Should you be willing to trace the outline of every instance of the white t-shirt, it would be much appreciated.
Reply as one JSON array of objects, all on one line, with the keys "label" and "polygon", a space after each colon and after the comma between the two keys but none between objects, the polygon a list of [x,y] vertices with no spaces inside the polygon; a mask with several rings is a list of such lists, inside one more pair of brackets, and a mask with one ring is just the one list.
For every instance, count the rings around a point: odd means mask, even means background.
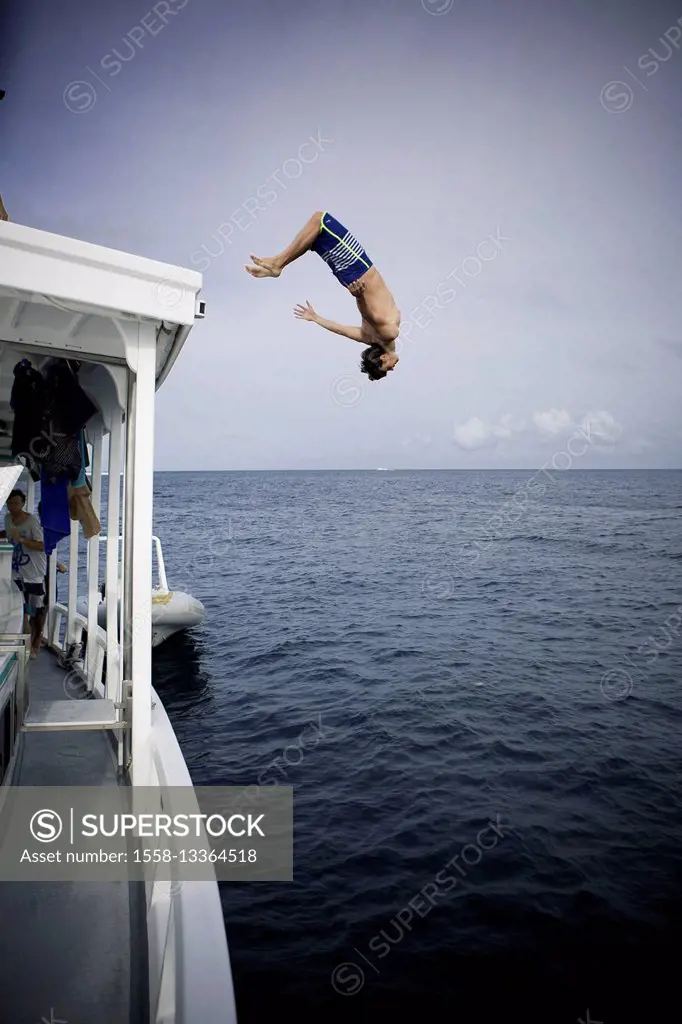
[{"label": "white t-shirt", "polygon": [[[47,570],[47,558],[44,551],[25,548],[22,544],[11,541],[14,545],[12,564],[12,575],[27,583],[44,583]],[[10,539],[10,531],[17,531],[22,539],[44,542],[43,530],[38,520],[30,513],[22,524],[17,524],[12,521],[11,516],[8,512],[5,516],[5,528],[6,536]]]}]

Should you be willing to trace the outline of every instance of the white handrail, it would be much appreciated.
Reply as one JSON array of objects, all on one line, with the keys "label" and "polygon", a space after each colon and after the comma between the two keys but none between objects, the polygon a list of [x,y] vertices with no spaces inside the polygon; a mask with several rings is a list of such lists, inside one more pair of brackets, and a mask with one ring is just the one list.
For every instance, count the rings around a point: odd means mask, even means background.
[{"label": "white handrail", "polygon": [[[88,686],[100,697],[104,697],[104,688],[102,684],[102,680],[107,644],[107,635],[105,630],[98,625],[93,637],[94,649],[94,655],[91,650],[88,662],[88,655],[91,635],[88,631],[88,618],[76,611],[73,616],[73,634],[70,641],[78,646],[82,643],[83,632],[87,633],[86,654],[85,664],[93,665],[84,675],[88,682]],[[51,607],[52,614],[48,629],[48,646],[57,652],[66,652],[69,646],[68,625],[63,640],[59,637],[63,620],[68,621],[69,611],[67,606],[58,602]]]},{"label": "white handrail", "polygon": [[157,536],[153,535],[152,540],[155,546],[157,561],[157,568],[159,577],[160,589],[165,593],[169,593],[165,568],[160,539]]},{"label": "white handrail", "polygon": [[[156,535],[152,535],[152,541],[154,546],[157,562],[157,569],[159,580],[159,589],[164,593],[169,593],[164,561],[160,538]],[[100,535],[99,542],[106,544],[109,537]],[[118,543],[123,545],[123,537],[119,535]]]}]

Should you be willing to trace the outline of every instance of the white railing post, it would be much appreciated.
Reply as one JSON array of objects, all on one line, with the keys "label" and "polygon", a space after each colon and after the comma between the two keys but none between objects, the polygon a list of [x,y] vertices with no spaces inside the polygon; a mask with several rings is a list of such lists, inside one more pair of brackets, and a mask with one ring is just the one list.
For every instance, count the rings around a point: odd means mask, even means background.
[{"label": "white railing post", "polygon": [[64,642],[64,648],[66,652],[75,640],[75,621],[77,609],[78,577],[78,568],[79,554],[78,547],[80,523],[76,520],[71,520],[71,526],[69,554],[68,608],[66,632]]},{"label": "white railing post", "polygon": [[160,539],[154,535],[152,538],[155,548],[159,581],[159,589],[163,592],[168,593],[168,584]]},{"label": "white railing post", "polygon": [[122,417],[119,412],[112,420],[109,448],[107,534],[106,555],[106,579],[105,583],[107,648],[106,661],[106,698],[117,702],[121,701],[121,661],[120,652],[118,595],[119,577],[119,560],[124,556],[119,544],[123,427]]},{"label": "white railing post", "polygon": [[48,645],[54,644],[55,630],[55,611],[54,606],[56,602],[57,586],[56,576],[57,572],[57,550],[56,546],[49,557],[48,588],[47,600],[48,604],[48,610],[45,627]]},{"label": "white railing post", "polygon": [[[97,648],[99,569],[99,534],[87,542],[88,559],[87,590],[88,595],[87,616],[88,623],[87,628],[88,640],[86,648],[86,660],[85,667],[88,690],[93,687],[96,668]],[[92,445],[92,487],[91,502],[94,513],[100,520],[101,500],[101,490],[102,450],[103,444],[102,429],[99,427],[92,431],[93,438]]]},{"label": "white railing post", "polygon": [[130,587],[129,616],[126,623],[127,641],[131,645],[132,715],[132,785],[146,785],[151,773],[151,705],[152,701],[151,678],[151,611],[153,508],[154,440],[154,410],[156,375],[156,337],[153,325],[141,323],[139,327],[135,377],[129,390],[128,415],[130,420],[127,438],[134,439],[133,478],[127,480],[127,487],[132,483],[131,522],[126,515],[126,548],[133,556],[126,568],[131,573],[125,588]]}]

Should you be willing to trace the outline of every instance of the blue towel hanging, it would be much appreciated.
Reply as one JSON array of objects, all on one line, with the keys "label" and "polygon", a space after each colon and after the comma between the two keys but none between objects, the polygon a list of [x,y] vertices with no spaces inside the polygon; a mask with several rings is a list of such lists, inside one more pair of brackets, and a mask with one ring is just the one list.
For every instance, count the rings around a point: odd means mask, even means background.
[{"label": "blue towel hanging", "polygon": [[71,522],[69,512],[68,485],[68,478],[64,475],[53,480],[42,471],[41,478],[40,516],[43,535],[45,554],[49,557],[59,541],[71,535]]}]

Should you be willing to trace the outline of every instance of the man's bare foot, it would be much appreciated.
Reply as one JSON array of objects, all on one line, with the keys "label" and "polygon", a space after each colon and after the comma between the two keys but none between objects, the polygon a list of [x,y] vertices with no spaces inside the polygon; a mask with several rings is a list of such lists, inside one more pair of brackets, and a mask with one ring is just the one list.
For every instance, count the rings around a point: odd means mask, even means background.
[{"label": "man's bare foot", "polygon": [[256,266],[245,265],[245,269],[253,278],[263,278],[270,277],[275,278],[279,277],[281,273],[281,269],[278,265],[276,258],[259,258],[251,253],[251,258]]}]

